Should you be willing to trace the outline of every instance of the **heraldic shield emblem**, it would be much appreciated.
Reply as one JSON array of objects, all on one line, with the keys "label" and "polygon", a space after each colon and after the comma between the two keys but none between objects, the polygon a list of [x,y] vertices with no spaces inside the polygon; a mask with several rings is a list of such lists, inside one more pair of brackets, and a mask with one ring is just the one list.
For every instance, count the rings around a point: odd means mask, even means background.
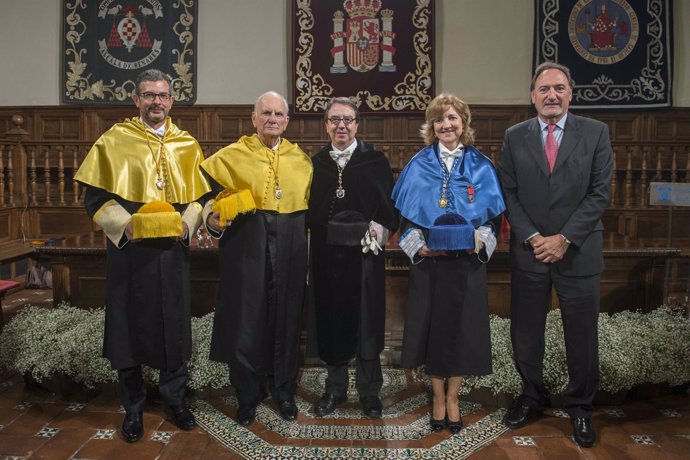
[{"label": "heraldic shield emblem", "polygon": [[[345,21],[345,14],[341,11],[337,11],[333,16],[333,23],[334,29],[331,37],[334,43],[331,51],[334,61],[330,73],[347,73],[347,68],[343,62],[343,51],[345,51],[348,66],[358,72],[367,72],[375,69],[383,55],[383,61],[377,70],[381,72],[393,72],[397,69],[393,62],[394,49],[393,42],[395,35],[392,30],[393,10],[387,9],[380,11],[383,1],[377,0],[347,0],[343,2],[343,7],[348,17]],[[344,20],[347,28],[343,31],[343,24]],[[379,10],[382,19],[378,18]]]},{"label": "heraldic shield emblem", "polygon": [[174,95],[176,104],[193,104],[195,99],[196,33],[197,0],[186,0],[179,2],[165,2],[158,0],[105,0],[83,1],[63,0],[63,102],[87,103],[100,102],[115,104],[131,104],[130,96],[135,89],[135,79],[140,72],[149,68],[159,69],[171,76],[171,91]]},{"label": "heraldic shield emblem", "polygon": [[160,5],[149,8],[140,4],[138,7],[116,4],[99,10],[98,17],[108,22],[112,21],[107,37],[99,39],[98,43],[101,56],[111,65],[120,69],[140,69],[154,62],[161,55],[162,40],[151,37],[147,23],[147,18],[163,18],[163,12]]}]

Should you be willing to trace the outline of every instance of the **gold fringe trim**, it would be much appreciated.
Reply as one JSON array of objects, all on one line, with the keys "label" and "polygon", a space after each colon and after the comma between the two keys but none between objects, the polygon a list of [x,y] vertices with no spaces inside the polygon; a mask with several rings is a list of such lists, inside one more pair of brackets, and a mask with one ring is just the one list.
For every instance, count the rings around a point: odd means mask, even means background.
[{"label": "gold fringe trim", "polygon": [[256,205],[253,197],[249,189],[244,189],[236,193],[225,190],[218,194],[212,208],[212,212],[219,212],[220,227],[225,227],[230,222],[234,220],[238,214],[242,214],[256,211]]},{"label": "gold fringe trim", "polygon": [[132,215],[133,237],[135,239],[170,237],[180,237],[183,232],[182,220],[180,212],[170,212],[136,213]]}]

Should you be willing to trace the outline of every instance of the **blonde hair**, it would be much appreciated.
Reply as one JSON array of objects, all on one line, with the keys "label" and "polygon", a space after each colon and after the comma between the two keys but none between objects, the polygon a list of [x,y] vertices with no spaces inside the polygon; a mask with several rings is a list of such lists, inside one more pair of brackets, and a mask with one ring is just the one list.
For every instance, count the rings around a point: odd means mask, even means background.
[{"label": "blonde hair", "polygon": [[460,142],[464,145],[470,145],[474,143],[475,137],[474,129],[470,127],[471,119],[471,113],[468,105],[452,93],[441,93],[434,98],[429,104],[425,113],[425,122],[420,129],[420,134],[426,145],[432,144],[436,139],[433,123],[435,119],[442,117],[444,112],[450,107],[453,107],[461,118],[463,123],[463,130],[460,137]]}]

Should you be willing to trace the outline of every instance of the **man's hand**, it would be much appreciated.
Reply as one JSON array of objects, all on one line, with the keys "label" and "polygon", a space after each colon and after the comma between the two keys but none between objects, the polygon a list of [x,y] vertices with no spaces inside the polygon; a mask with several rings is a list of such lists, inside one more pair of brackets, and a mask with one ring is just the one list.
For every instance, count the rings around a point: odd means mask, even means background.
[{"label": "man's hand", "polygon": [[216,233],[221,231],[220,221],[219,218],[219,212],[212,212],[208,217],[206,223],[206,225],[216,232]]},{"label": "man's hand", "polygon": [[126,226],[124,231],[125,235],[129,241],[136,242],[140,241],[140,239],[134,239],[133,234],[133,226],[131,222],[131,220]]},{"label": "man's hand", "polygon": [[528,241],[533,248],[536,259],[544,263],[554,263],[562,259],[568,247],[568,244],[560,234],[552,235],[553,236],[544,237],[540,235],[536,235]]},{"label": "man's hand", "polygon": [[188,238],[189,234],[189,229],[187,223],[183,221],[183,231],[182,235],[178,238],[180,241],[183,241]]}]

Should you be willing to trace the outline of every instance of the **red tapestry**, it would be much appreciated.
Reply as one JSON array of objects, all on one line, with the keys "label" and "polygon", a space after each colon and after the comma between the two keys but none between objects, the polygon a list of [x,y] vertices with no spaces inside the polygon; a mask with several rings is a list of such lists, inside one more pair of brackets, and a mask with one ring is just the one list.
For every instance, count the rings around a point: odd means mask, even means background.
[{"label": "red tapestry", "polygon": [[321,113],[330,98],[344,96],[353,98],[362,113],[383,112],[423,112],[434,94],[433,31],[433,0],[293,0],[293,80],[292,84],[294,112],[300,114]]}]

